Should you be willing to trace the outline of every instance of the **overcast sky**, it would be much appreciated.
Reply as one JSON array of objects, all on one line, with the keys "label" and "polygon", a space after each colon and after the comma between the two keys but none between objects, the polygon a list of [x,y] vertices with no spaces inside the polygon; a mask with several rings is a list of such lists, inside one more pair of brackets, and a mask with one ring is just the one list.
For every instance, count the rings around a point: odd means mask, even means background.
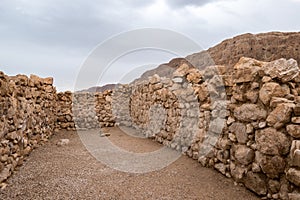
[{"label": "overcast sky", "polygon": [[[275,31],[300,31],[300,0],[258,0],[254,1],[244,0],[150,0],[111,0],[107,1],[99,0],[0,0],[0,70],[10,75],[21,74],[29,75],[33,73],[43,77],[51,76],[55,77],[55,85],[58,90],[72,90],[81,66],[84,61],[95,47],[109,38],[120,33],[141,28],[158,28],[171,30],[187,36],[199,44],[199,50],[208,48],[220,42],[224,39],[248,32],[253,33]],[[140,62],[144,65],[146,63],[152,64],[166,62],[175,55],[164,52],[158,55],[158,52],[147,51],[144,56],[133,54],[116,62],[99,84],[104,84],[110,82],[119,82],[121,78],[128,75],[136,61],[148,57],[147,61]]]}]

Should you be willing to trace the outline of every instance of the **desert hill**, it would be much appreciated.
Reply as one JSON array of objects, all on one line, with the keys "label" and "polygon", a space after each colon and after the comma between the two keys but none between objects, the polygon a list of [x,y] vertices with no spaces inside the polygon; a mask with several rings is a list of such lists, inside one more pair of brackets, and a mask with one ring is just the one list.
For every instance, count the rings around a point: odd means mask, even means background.
[{"label": "desert hill", "polygon": [[[251,34],[249,33],[240,35],[223,41],[215,46],[203,51],[189,55],[185,58],[174,58],[168,63],[161,64],[156,68],[149,70],[142,74],[140,78],[137,79],[133,82],[144,80],[156,73],[162,77],[170,77],[174,70],[183,63],[187,63],[191,67],[193,66],[200,69],[213,65],[224,65],[228,68],[228,72],[232,70],[234,64],[242,57],[250,57],[262,61],[272,61],[281,58],[287,58],[285,59],[294,58],[300,64],[300,32],[268,32],[270,33]],[[114,83],[100,87],[94,87],[84,90],[89,92],[102,91],[108,89],[112,89],[115,87]]]}]

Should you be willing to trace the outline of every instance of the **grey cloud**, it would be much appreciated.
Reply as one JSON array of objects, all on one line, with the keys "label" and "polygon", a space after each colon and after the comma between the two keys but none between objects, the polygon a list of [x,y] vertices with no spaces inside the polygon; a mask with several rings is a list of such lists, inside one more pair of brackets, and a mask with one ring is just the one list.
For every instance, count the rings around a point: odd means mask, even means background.
[{"label": "grey cloud", "polygon": [[191,5],[198,6],[202,6],[209,3],[214,2],[219,0],[166,0],[167,3],[170,7],[175,8],[181,8],[185,6]]},{"label": "grey cloud", "polygon": [[[121,32],[144,27],[157,28],[164,28],[180,32],[187,35],[206,48],[211,46],[228,37],[247,32],[262,32],[275,30],[284,31],[294,30],[299,31],[300,3],[292,0],[279,0],[275,3],[271,0],[262,0],[258,3],[245,0],[193,0],[189,1],[179,0],[164,0],[166,6],[158,7],[163,0],[144,1],[136,0],[112,0],[108,1],[102,0],[21,0],[1,0],[0,9],[0,69],[7,73],[16,74],[21,72],[26,74],[35,73],[44,76],[54,76],[58,89],[66,89],[65,82],[69,85],[74,82],[79,67],[89,53],[96,45],[110,37]],[[127,69],[130,63],[124,63],[124,65],[120,64],[117,68],[123,67]],[[194,5],[194,13],[189,10],[188,5]],[[207,12],[201,13],[201,9],[208,9]],[[212,5],[206,7],[207,3]]]}]

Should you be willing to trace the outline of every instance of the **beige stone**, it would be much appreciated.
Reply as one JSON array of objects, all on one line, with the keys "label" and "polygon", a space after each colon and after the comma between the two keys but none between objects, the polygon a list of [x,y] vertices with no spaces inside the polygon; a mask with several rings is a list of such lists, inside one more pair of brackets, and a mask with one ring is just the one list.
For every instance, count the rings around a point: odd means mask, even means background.
[{"label": "beige stone", "polygon": [[243,122],[250,122],[260,120],[264,120],[267,116],[267,112],[263,109],[257,105],[255,104],[244,104],[240,106],[236,108],[235,108],[234,112],[234,116],[239,120]]},{"label": "beige stone", "polygon": [[235,147],[235,153],[234,151],[235,157],[239,163],[243,165],[247,165],[251,163],[253,161],[254,157],[254,151],[246,146],[244,145],[239,145]]},{"label": "beige stone", "polygon": [[296,60],[292,59],[287,60],[283,58],[282,58],[269,63],[268,64],[264,66],[264,69],[265,73],[274,79],[275,78],[279,78],[282,82],[286,82],[290,81],[294,79],[299,75],[299,71],[300,71]]},{"label": "beige stone", "polygon": [[299,139],[300,137],[300,125],[299,125],[289,124],[291,125],[287,125],[286,129],[287,129],[288,134],[295,138]]},{"label": "beige stone", "polygon": [[255,78],[259,71],[261,67],[264,63],[250,58],[242,57],[239,61],[234,67],[235,71],[236,69],[234,81],[235,83],[239,83],[252,82]]},{"label": "beige stone", "polygon": [[298,170],[294,168],[290,168],[286,173],[287,177],[288,180],[293,183],[297,186],[300,187],[300,170]]},{"label": "beige stone", "polygon": [[279,104],[269,115],[266,120],[269,126],[272,126],[278,129],[285,125],[285,123],[289,122],[291,117],[292,109],[293,111],[294,104]]},{"label": "beige stone", "polygon": [[246,125],[243,124],[238,122],[233,123],[229,128],[229,131],[235,134],[237,141],[241,144],[246,144],[246,143],[248,140],[248,135],[246,131]]},{"label": "beige stone", "polygon": [[263,85],[259,92],[259,98],[265,105],[269,105],[269,103],[273,96],[274,97],[283,97],[288,94],[289,94],[289,91],[285,88],[281,87],[278,83],[272,82],[268,82]]},{"label": "beige stone", "polygon": [[259,195],[266,195],[267,193],[267,189],[266,180],[263,174],[258,173],[248,172],[245,178],[244,179],[244,183],[247,188]]},{"label": "beige stone", "polygon": [[259,161],[259,164],[262,170],[268,177],[273,178],[278,178],[284,171],[286,165],[285,160],[281,157],[276,155],[274,156],[265,156],[263,155]]},{"label": "beige stone", "polygon": [[291,122],[295,124],[300,124],[300,117],[292,117]]},{"label": "beige stone", "polygon": [[263,153],[267,155],[286,155],[289,151],[290,146],[290,142],[289,140],[285,134],[281,132],[276,130],[275,128],[269,128],[271,127],[259,130],[258,129],[255,133],[255,142],[256,140],[258,150]]}]

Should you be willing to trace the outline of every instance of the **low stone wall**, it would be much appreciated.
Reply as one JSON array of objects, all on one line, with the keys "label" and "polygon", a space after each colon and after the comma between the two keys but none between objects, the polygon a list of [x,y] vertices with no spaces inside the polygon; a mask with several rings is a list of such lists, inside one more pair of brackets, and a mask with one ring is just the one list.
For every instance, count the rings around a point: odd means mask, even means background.
[{"label": "low stone wall", "polygon": [[24,75],[8,76],[1,72],[0,72],[0,155],[0,183],[6,180],[17,166],[22,165],[24,159],[37,145],[46,140],[53,134],[56,120],[56,89],[52,86],[53,82],[53,78],[40,78],[31,74],[30,78]]},{"label": "low stone wall", "polygon": [[65,129],[69,130],[101,128],[107,126],[122,125],[134,127],[144,135],[179,151],[198,161],[204,166],[213,167],[227,177],[234,179],[236,183],[243,185],[260,196],[272,199],[300,199],[300,78],[298,65],[294,59],[287,60],[282,59],[267,63],[248,58],[242,58],[234,67],[233,72],[228,72],[224,66],[210,66],[202,72],[183,63],[173,74],[172,80],[154,75],[149,80],[127,85],[119,85],[112,91],[108,90],[102,93],[76,93],[66,92],[57,94],[52,84],[52,78],[43,79],[33,75],[29,78],[23,75],[9,77],[0,72],[0,102],[1,108],[0,131],[0,183],[6,180],[17,166],[22,164],[24,157],[41,142],[46,140],[52,134],[55,129]]},{"label": "low stone wall", "polygon": [[73,120],[72,101],[73,96],[72,93],[69,91],[65,91],[67,92],[61,92],[57,94],[57,100],[56,98],[57,104],[57,121],[56,125],[57,129],[76,130],[75,125],[74,118]]},{"label": "low stone wall", "polygon": [[129,109],[133,127],[137,128],[147,136],[153,138],[159,142],[176,149],[197,160],[204,166],[212,167],[228,177],[232,178],[238,183],[244,185],[258,195],[272,199],[300,199],[300,78],[298,65],[295,60],[288,60],[282,59],[267,63],[247,58],[243,58],[235,65],[233,74],[228,74],[223,66],[208,67],[205,71],[200,71],[182,64],[174,73],[172,80],[155,76],[132,87]]},{"label": "low stone wall", "polygon": [[76,93],[66,92],[62,92],[57,94],[57,128],[60,129],[74,130],[79,129],[93,129],[103,127],[107,127],[114,126],[115,120],[113,115],[111,106],[112,98],[112,90],[107,90],[103,92],[91,93],[84,93],[80,92]]},{"label": "low stone wall", "polygon": [[100,127],[111,127],[115,125],[115,118],[113,114],[112,107],[112,103],[113,99],[112,97],[113,91],[111,90],[107,90],[101,93],[99,92],[95,93],[96,103],[95,111],[98,118],[98,121],[100,125]]}]

